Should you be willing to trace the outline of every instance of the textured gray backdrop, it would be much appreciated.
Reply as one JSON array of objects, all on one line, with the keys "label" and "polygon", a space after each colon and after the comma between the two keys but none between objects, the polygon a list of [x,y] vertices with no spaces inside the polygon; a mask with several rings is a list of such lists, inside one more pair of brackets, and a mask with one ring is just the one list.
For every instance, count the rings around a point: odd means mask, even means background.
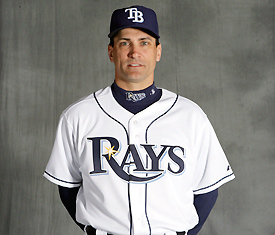
[{"label": "textured gray backdrop", "polygon": [[141,4],[154,8],[158,15],[163,51],[162,60],[157,64],[156,79],[157,86],[164,87],[197,102],[209,116],[236,175],[235,180],[221,187],[218,201],[200,234],[205,235],[275,235],[275,194],[274,175],[275,159],[275,48],[275,0],[155,0],[149,1],[101,0],[3,0],[0,3],[1,14],[0,89],[0,185],[0,235],[72,235],[83,234],[71,220],[61,203],[56,186],[48,182],[42,175],[51,151],[59,116],[66,106],[78,99],[110,84],[113,80],[113,65],[108,61],[107,50],[107,38],[110,16],[115,8]]}]

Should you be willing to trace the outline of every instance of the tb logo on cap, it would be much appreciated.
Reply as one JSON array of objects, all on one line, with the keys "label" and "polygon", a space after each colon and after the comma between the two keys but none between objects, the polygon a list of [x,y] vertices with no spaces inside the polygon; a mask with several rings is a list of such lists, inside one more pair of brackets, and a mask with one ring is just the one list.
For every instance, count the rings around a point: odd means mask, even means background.
[{"label": "tb logo on cap", "polygon": [[125,12],[129,11],[129,15],[128,19],[132,19],[132,22],[143,23],[144,21],[143,14],[142,12],[137,10],[137,8],[129,8],[125,10]]}]

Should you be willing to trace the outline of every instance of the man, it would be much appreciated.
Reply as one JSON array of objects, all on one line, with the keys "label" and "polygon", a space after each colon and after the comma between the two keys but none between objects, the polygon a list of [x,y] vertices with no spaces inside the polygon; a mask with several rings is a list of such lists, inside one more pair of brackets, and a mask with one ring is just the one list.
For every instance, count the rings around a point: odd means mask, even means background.
[{"label": "man", "polygon": [[66,109],[61,116],[51,157],[43,176],[59,186],[61,200],[76,223],[88,234],[114,234],[151,235],[169,234],[178,235],[198,233],[214,205],[216,200],[218,187],[234,178],[232,171],[210,123],[203,111],[191,101],[166,90],[158,88],[154,85],[154,72],[156,64],[160,59],[162,50],[159,38],[157,18],[153,10],[140,6],[134,6],[114,11],[111,21],[108,51],[109,57],[115,68],[115,79],[112,85],[80,100]]}]

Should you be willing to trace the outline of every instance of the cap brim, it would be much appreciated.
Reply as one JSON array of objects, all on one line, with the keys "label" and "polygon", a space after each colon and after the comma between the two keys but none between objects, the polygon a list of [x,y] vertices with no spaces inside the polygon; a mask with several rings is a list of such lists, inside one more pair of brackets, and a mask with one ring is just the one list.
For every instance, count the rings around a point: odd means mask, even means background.
[{"label": "cap brim", "polygon": [[131,27],[127,26],[122,26],[124,27],[121,27],[115,30],[109,34],[108,35],[109,38],[111,38],[115,36],[120,30],[127,28],[136,28],[141,30],[157,39],[161,37],[155,33],[151,31],[146,28],[135,26]]}]

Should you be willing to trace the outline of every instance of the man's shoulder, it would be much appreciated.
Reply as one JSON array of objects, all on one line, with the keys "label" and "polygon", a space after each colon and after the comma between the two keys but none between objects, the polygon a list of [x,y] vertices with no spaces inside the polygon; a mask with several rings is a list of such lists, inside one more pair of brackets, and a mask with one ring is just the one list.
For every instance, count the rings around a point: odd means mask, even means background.
[{"label": "man's shoulder", "polygon": [[64,115],[68,116],[76,114],[79,114],[77,115],[84,113],[84,115],[87,111],[89,112],[93,109],[98,106],[97,104],[97,100],[102,98],[105,97],[110,94],[111,90],[110,86],[107,87],[102,89],[101,89],[87,96],[81,98],[70,105],[63,111],[61,116],[65,116]]},{"label": "man's shoulder", "polygon": [[175,99],[176,101],[176,105],[179,106],[184,107],[184,110],[188,110],[201,113],[204,114],[204,112],[198,104],[190,99],[186,97],[180,95],[172,91],[171,91],[161,88],[164,96],[165,97],[168,99]]}]

